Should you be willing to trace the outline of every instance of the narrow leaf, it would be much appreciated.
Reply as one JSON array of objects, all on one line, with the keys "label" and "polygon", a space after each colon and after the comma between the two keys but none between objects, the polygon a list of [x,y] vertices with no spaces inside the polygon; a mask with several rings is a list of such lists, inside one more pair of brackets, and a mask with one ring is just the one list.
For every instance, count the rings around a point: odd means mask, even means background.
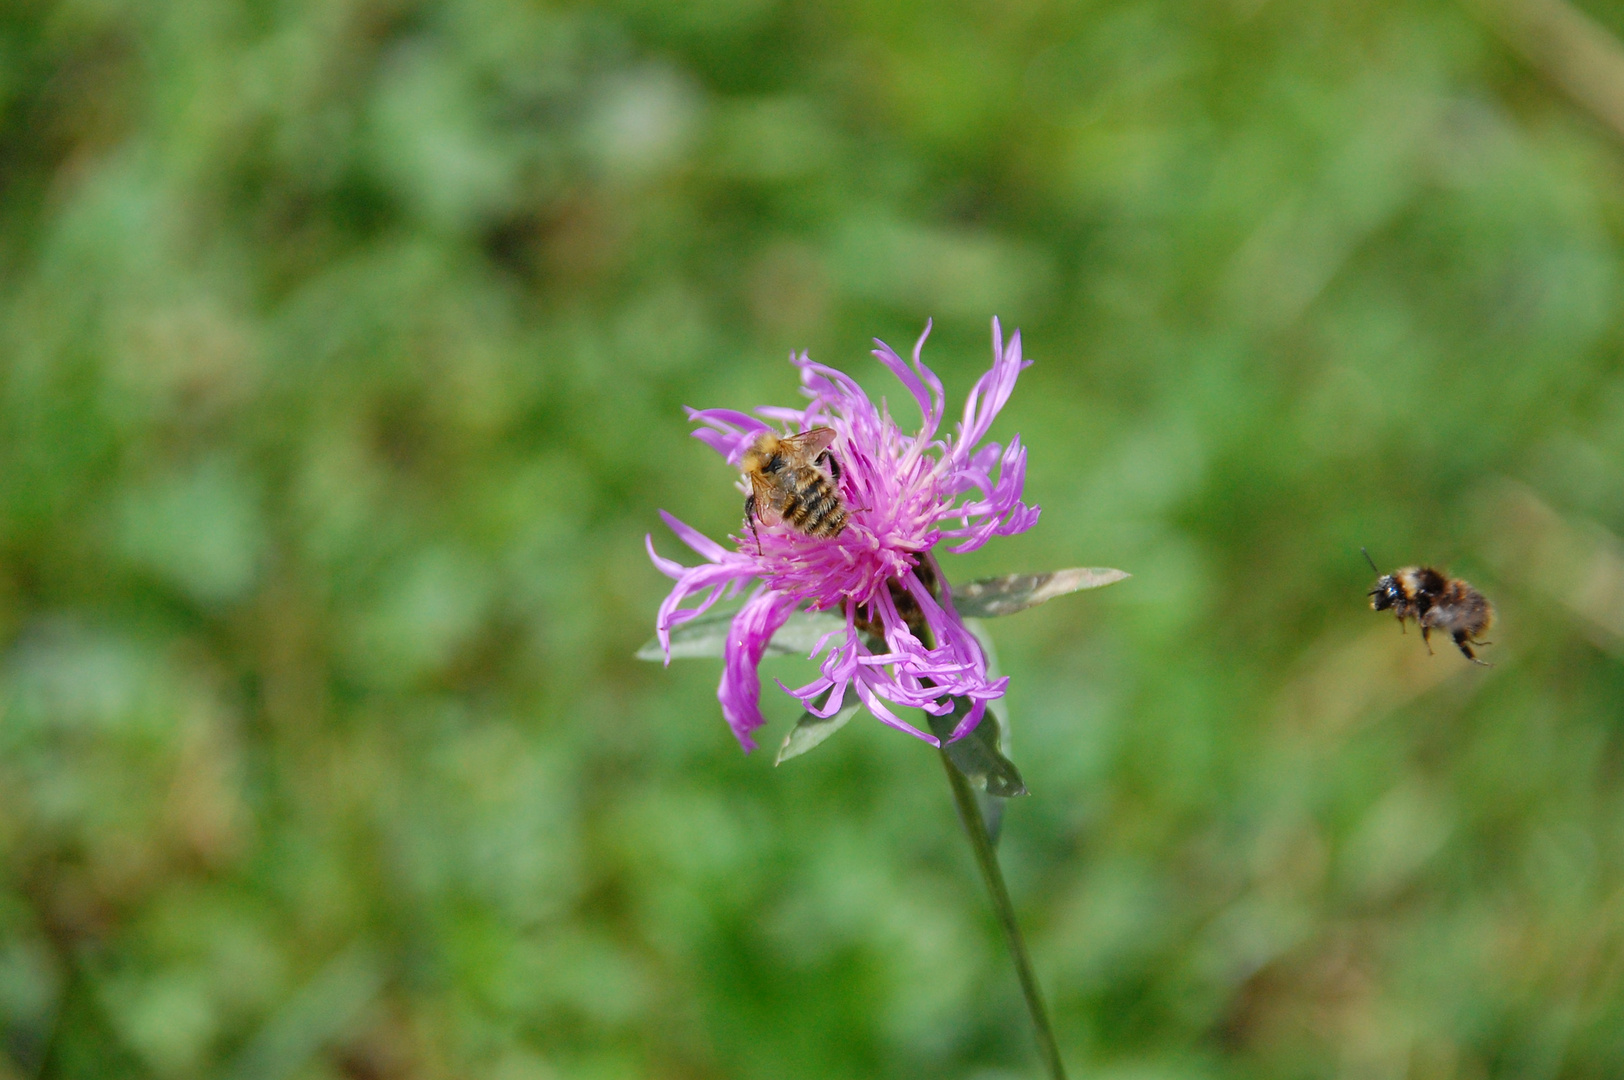
[{"label": "narrow leaf", "polygon": [[932,732],[942,741],[944,750],[952,762],[976,787],[984,790],[989,795],[1007,799],[1029,793],[1018,770],[1002,753],[999,747],[999,724],[990,707],[974,730],[955,742],[948,741],[956,724],[970,711],[971,703],[967,698],[955,698],[953,712],[943,716],[927,715]]},{"label": "narrow leaf", "polygon": [[[723,657],[726,638],[732,620],[738,609],[738,604],[718,605],[690,620],[676,624],[670,631],[671,659]],[[637,659],[661,662],[666,658],[657,637],[644,645],[636,654]]]},{"label": "narrow leaf", "polygon": [[952,589],[952,601],[961,618],[1006,616],[1036,606],[1058,596],[1087,589],[1098,588],[1124,579],[1132,575],[1120,570],[1104,568],[1072,568],[1047,573],[1031,574],[1016,574],[974,581]]},{"label": "narrow leaf", "polygon": [[[1006,799],[977,788],[973,792],[991,843],[996,848],[1000,839]],[[988,703],[987,711],[991,719],[997,722],[997,749],[1008,758],[1011,746],[1011,729],[1007,706],[1008,696],[995,699]],[[984,652],[989,676],[995,679],[1001,675],[996,647],[984,622],[974,618],[965,620],[965,625],[977,639]]]},{"label": "narrow leaf", "polygon": [[855,703],[846,706],[829,717],[819,717],[809,712],[805,712],[791,731],[785,738],[775,761],[777,765],[812,750],[848,723],[857,713],[861,706]]},{"label": "narrow leaf", "polygon": [[807,656],[820,639],[829,633],[844,630],[845,618],[831,612],[796,611],[775,634],[765,651],[765,655],[794,655]]},{"label": "narrow leaf", "polygon": [[[723,656],[727,636],[732,620],[738,609],[737,605],[719,606],[673,627],[670,634],[672,659],[718,658]],[[821,637],[844,626],[844,620],[838,615],[828,612],[797,611],[790,616],[765,649],[764,655],[807,655]],[[635,653],[638,659],[661,662],[666,658],[658,640],[654,638]]]}]

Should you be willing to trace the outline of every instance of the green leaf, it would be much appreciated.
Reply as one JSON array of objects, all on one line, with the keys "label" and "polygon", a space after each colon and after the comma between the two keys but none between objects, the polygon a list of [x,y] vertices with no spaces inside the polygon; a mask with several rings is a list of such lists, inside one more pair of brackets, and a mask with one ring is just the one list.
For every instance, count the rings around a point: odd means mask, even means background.
[{"label": "green leaf", "polygon": [[[1101,587],[1131,576],[1124,571],[1100,568],[1075,568],[1040,574],[1018,574],[975,581],[952,589],[953,603],[960,616],[967,619],[1002,616],[1029,608],[1066,593]],[[671,659],[722,657],[730,623],[739,608],[738,604],[719,605],[671,629]],[[807,655],[822,636],[845,625],[839,615],[832,612],[796,611],[769,643],[764,655]],[[651,640],[635,653],[641,660],[663,661],[666,657],[657,640]]]},{"label": "green leaf", "polygon": [[[728,630],[739,605],[716,606],[697,617],[672,627],[671,636],[671,659],[723,657]],[[831,612],[796,611],[772,638],[764,652],[764,656],[787,655],[807,655],[821,636],[844,627],[844,619]],[[666,658],[658,640],[654,638],[635,653],[638,659],[661,662]]]},{"label": "green leaf", "polygon": [[[996,847],[1000,839],[1006,799],[977,788],[974,795],[991,843]],[[988,712],[997,725],[997,748],[1007,758],[1011,749],[1011,727],[1007,705],[1008,697],[1001,697],[988,703]],[[973,618],[965,620],[965,625],[978,640],[985,654],[989,676],[996,678],[1001,674],[996,648],[984,622]]]},{"label": "green leaf", "polygon": [[952,588],[952,601],[958,613],[965,618],[1004,616],[1036,606],[1058,596],[1082,590],[1102,587],[1132,576],[1125,571],[1104,568],[1072,568],[1047,573],[1031,574],[1015,574],[975,581]]},{"label": "green leaf", "polygon": [[[722,657],[729,626],[740,605],[735,604],[718,605],[694,618],[674,626],[670,632],[671,659],[713,657]],[[637,659],[661,662],[666,658],[658,638],[654,638],[636,652]]]},{"label": "green leaf", "polygon": [[827,611],[820,612],[798,611],[791,615],[770,641],[764,655],[791,655],[808,656],[819,639],[830,633],[843,630],[846,624],[843,616]]},{"label": "green leaf", "polygon": [[1029,794],[1017,767],[1000,752],[999,721],[990,706],[981,721],[973,731],[957,741],[949,742],[953,730],[972,707],[968,698],[955,698],[953,712],[942,716],[927,715],[932,732],[942,741],[944,750],[953,764],[979,789],[999,798],[1009,798]]},{"label": "green leaf", "polygon": [[796,725],[785,738],[775,761],[777,765],[812,750],[848,723],[861,708],[860,704],[854,703],[844,707],[830,717],[819,717],[809,712],[803,713]]}]

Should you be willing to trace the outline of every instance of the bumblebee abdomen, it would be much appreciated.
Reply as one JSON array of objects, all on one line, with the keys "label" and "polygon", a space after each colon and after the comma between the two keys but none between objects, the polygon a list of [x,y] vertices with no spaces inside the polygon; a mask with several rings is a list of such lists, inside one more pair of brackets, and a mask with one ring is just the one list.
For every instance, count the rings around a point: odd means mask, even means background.
[{"label": "bumblebee abdomen", "polygon": [[793,478],[792,489],[785,501],[782,513],[783,519],[799,532],[816,538],[829,538],[839,534],[846,525],[846,513],[832,484],[826,475],[813,468],[802,468]]},{"label": "bumblebee abdomen", "polygon": [[1493,619],[1493,609],[1485,597],[1464,581],[1456,579],[1448,582],[1440,597],[1428,613],[1431,625],[1452,633],[1463,632],[1470,637],[1476,637],[1488,628]]}]

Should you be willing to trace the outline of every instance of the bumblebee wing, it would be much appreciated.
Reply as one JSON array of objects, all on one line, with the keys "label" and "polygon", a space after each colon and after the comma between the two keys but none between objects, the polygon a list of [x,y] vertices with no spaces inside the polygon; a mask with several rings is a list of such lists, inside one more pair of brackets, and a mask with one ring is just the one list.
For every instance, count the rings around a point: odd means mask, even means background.
[{"label": "bumblebee wing", "polygon": [[747,475],[751,485],[754,517],[760,524],[770,527],[781,522],[782,516],[778,501],[779,497],[772,484],[762,476],[751,473]]},{"label": "bumblebee wing", "polygon": [[805,432],[782,439],[781,443],[790,456],[805,462],[811,462],[831,444],[836,436],[836,432],[830,427],[815,427]]}]

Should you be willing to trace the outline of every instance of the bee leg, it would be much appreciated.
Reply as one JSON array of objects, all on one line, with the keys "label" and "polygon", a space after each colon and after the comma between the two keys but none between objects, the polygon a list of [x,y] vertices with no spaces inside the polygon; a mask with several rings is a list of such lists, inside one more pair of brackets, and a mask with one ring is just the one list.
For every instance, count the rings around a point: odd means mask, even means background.
[{"label": "bee leg", "polygon": [[746,497],[744,508],[745,520],[749,527],[755,540],[758,551],[758,558],[762,553],[759,536],[756,526],[756,496],[752,493]]},{"label": "bee leg", "polygon": [[841,478],[841,468],[838,461],[826,449],[816,458],[816,463],[827,467],[832,480],[838,483]]},{"label": "bee leg", "polygon": [[1429,636],[1431,627],[1423,621],[1420,624],[1423,640],[1428,649],[1429,655],[1435,655],[1430,646]]},{"label": "bee leg", "polygon": [[1482,642],[1471,642],[1467,634],[1463,632],[1458,632],[1453,635],[1454,642],[1467,659],[1480,666],[1494,666],[1477,658],[1471,648],[1472,644],[1489,644]]}]

